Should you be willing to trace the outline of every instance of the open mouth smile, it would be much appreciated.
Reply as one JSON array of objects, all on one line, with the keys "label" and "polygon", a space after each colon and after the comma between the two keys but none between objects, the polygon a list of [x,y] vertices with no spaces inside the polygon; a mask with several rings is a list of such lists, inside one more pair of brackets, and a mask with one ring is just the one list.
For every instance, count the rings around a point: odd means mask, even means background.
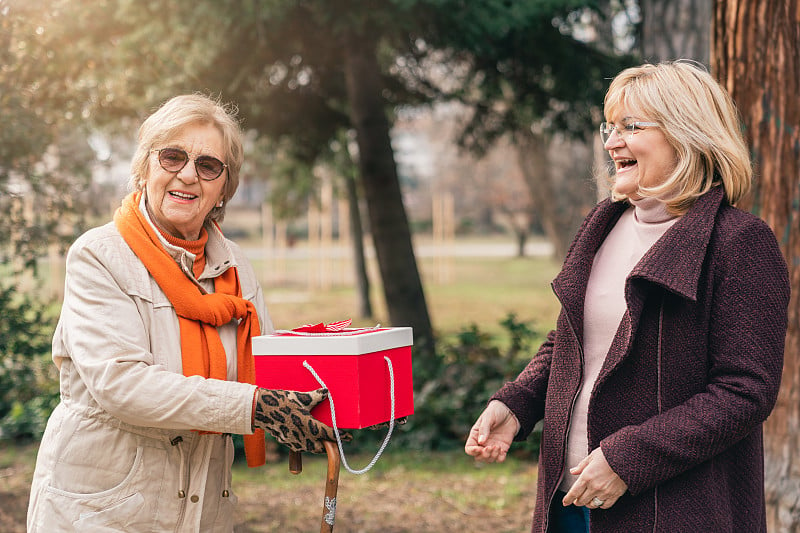
[{"label": "open mouth smile", "polygon": [[625,158],[626,159],[619,159],[615,160],[616,170],[621,171],[625,170],[637,164],[637,160]]},{"label": "open mouth smile", "polygon": [[196,195],[178,191],[169,191],[168,194],[173,198],[183,201],[190,201],[199,197]]}]

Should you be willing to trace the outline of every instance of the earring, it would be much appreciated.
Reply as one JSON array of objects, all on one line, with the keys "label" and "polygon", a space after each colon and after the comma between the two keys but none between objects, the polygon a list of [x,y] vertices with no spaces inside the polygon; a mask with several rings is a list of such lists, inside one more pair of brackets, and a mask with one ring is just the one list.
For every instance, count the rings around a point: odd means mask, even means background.
[{"label": "earring", "polygon": [[217,205],[217,207],[222,207],[224,203],[224,201],[222,200],[220,200]]}]

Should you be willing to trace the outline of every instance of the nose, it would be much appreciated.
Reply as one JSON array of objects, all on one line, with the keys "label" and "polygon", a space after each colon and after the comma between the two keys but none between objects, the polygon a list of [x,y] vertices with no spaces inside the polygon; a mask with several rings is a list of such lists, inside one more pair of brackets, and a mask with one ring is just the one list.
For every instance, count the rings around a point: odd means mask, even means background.
[{"label": "nose", "polygon": [[624,144],[625,142],[622,136],[616,128],[610,134],[606,140],[604,144],[604,149],[609,150]]},{"label": "nose", "polygon": [[192,183],[199,180],[199,178],[195,164],[195,159],[190,158],[183,167],[177,174],[178,179],[185,183]]}]

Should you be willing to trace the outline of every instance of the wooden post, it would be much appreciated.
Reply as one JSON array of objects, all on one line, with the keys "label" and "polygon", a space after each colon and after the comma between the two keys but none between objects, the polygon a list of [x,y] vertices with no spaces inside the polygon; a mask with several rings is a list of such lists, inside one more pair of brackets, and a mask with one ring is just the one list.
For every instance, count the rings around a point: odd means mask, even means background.
[{"label": "wooden post", "polygon": [[320,196],[320,254],[318,266],[320,288],[327,291],[331,288],[333,276],[332,268],[333,260],[332,256],[333,218],[333,189],[332,180],[329,172],[322,172],[322,180]]},{"label": "wooden post", "polygon": [[453,262],[455,227],[454,198],[453,193],[448,191],[444,194],[443,199],[442,213],[443,219],[443,246],[442,277],[441,281],[444,283],[451,283],[453,276],[452,268]]},{"label": "wooden post", "polygon": [[436,279],[440,283],[447,283],[452,281],[452,275],[453,247],[455,230],[454,197],[451,192],[440,193],[435,191],[432,197],[433,262]]},{"label": "wooden post", "polygon": [[274,263],[275,279],[279,281],[285,281],[287,273],[286,258],[288,251],[289,245],[288,226],[288,222],[284,220],[277,220],[275,223],[275,236]]},{"label": "wooden post", "polygon": [[441,283],[440,253],[443,241],[442,218],[442,204],[441,195],[435,190],[432,195],[432,212],[431,216],[432,226],[432,234],[433,268],[436,281]]},{"label": "wooden post", "polygon": [[272,281],[275,274],[274,261],[274,250],[275,246],[274,225],[272,207],[268,202],[264,201],[261,207],[261,224],[262,244],[263,262],[262,279],[266,281]]},{"label": "wooden post", "polygon": [[313,290],[319,287],[320,283],[319,276],[320,236],[320,210],[313,198],[309,205],[308,212],[308,248],[309,252],[308,279],[308,289]]},{"label": "wooden post", "polygon": [[337,248],[340,254],[340,260],[338,261],[337,276],[345,285],[350,285],[355,283],[353,273],[352,249],[351,242],[352,237],[351,233],[349,211],[349,203],[347,199],[343,197],[339,197],[337,203],[336,219],[338,224],[338,233]]}]

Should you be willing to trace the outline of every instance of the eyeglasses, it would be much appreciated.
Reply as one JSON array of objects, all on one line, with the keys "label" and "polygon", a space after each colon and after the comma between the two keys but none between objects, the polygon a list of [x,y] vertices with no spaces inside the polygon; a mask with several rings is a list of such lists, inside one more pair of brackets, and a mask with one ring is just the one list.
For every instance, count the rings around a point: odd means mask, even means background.
[{"label": "eyeglasses", "polygon": [[[649,127],[658,127],[660,124],[653,122],[635,121],[624,124],[624,125],[620,127],[630,134],[628,138],[629,139],[635,134]],[[615,131],[620,135],[622,135],[620,129],[615,123],[603,122],[600,126],[600,133],[603,144],[606,144],[610,137]]]},{"label": "eyeglasses", "polygon": [[[189,153],[182,149],[178,148],[165,148],[161,149],[152,149],[150,153],[155,152],[158,154],[158,160],[161,167],[168,172],[177,173],[183,169],[191,158]],[[218,178],[227,166],[226,164],[214,157],[206,155],[199,155],[193,159],[197,176],[206,181],[212,181]]]}]

